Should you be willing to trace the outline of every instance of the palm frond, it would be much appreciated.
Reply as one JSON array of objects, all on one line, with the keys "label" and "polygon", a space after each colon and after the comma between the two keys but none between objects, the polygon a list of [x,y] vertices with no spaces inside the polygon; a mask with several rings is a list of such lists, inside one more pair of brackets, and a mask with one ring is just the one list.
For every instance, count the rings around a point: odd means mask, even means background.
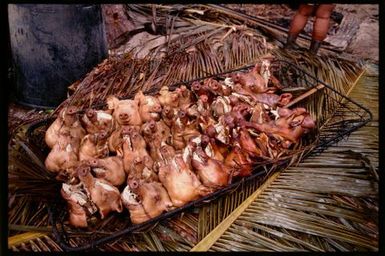
[{"label": "palm frond", "polygon": [[[378,101],[376,96],[378,85],[377,81],[368,83],[368,77],[363,77],[351,93],[355,99],[359,98],[374,110],[374,120],[366,126],[352,133],[349,138],[329,148],[321,154],[308,158],[297,166],[284,170],[276,181],[263,192],[210,249],[214,251],[234,250],[283,251],[299,250],[324,251],[344,251],[361,250],[378,251],[378,144],[377,111]],[[364,99],[360,97],[364,89],[369,98]],[[213,214],[208,207],[205,214]],[[211,234],[203,239],[212,239]],[[252,245],[247,241],[253,241]]]},{"label": "palm frond", "polygon": [[[373,228],[377,224],[372,221],[378,219],[378,214],[372,200],[376,201],[378,190],[377,183],[372,173],[367,171],[368,166],[359,167],[363,163],[352,157],[350,152],[341,151],[339,159],[333,159],[329,166],[323,161],[323,165],[313,164],[317,157],[309,158],[297,167],[292,167],[284,170],[274,182],[267,188],[261,194],[239,217],[234,216],[235,222],[227,229],[228,224],[224,221],[204,240],[212,240],[216,238],[215,230],[226,230],[210,249],[215,250],[225,249],[236,250],[302,251],[307,250],[329,250],[312,241],[304,238],[309,235],[317,236],[321,243],[329,244],[331,250],[343,250],[343,248],[359,248],[359,250],[378,250],[378,229]],[[359,197],[359,205],[352,205],[352,201],[344,201],[352,197]],[[353,164],[347,165],[345,159],[351,160]],[[279,229],[290,230],[286,234]],[[235,214],[234,211],[228,218]],[[338,168],[338,162],[342,165]]]}]

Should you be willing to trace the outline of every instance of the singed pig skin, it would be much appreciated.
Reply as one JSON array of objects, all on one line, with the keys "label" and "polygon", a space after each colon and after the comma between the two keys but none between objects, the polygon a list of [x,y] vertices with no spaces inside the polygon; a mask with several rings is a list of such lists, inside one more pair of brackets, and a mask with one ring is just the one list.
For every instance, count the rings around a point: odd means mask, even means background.
[{"label": "singed pig skin", "polygon": [[123,132],[124,130],[126,134],[130,134],[132,130],[133,131],[138,132],[140,131],[140,126],[118,126],[112,133],[110,137],[108,139],[108,147],[111,153],[112,152],[117,153],[117,155],[122,156],[123,154],[122,150],[123,138]]},{"label": "singed pig skin", "polygon": [[57,173],[61,171],[64,171],[75,166],[77,164],[78,158],[78,157],[72,146],[71,142],[68,137],[61,137],[57,143],[54,146],[48,155],[45,161],[45,165],[47,169],[49,171]]},{"label": "singed pig skin", "polygon": [[[63,198],[67,201],[67,205],[69,214],[69,223],[74,227],[82,228],[86,228],[88,226],[87,219],[87,215],[86,210],[80,204],[85,202],[80,202],[78,201],[85,200],[86,196],[87,195],[82,195],[74,193],[72,193],[69,191],[62,188],[61,190],[61,194]],[[65,184],[62,185],[65,186]]]},{"label": "singed pig skin", "polygon": [[172,144],[176,150],[183,150],[191,138],[199,136],[200,134],[197,127],[197,122],[195,121],[189,121],[189,119],[185,111],[180,110],[178,113],[178,116],[173,124],[171,129],[172,139]]},{"label": "singed pig skin", "polygon": [[197,172],[201,181],[205,186],[217,188],[225,186],[229,184],[230,178],[230,172],[228,168],[221,162],[212,158],[208,157],[201,147],[197,147],[193,155],[191,162],[193,167]]},{"label": "singed pig skin", "polygon": [[190,106],[190,105],[194,103],[194,98],[192,92],[184,85],[183,85],[179,88],[178,88],[180,92],[180,96],[181,96],[179,99],[179,106],[181,109],[185,109]]},{"label": "singed pig skin", "polygon": [[100,110],[88,109],[81,119],[82,123],[86,130],[88,134],[92,134],[99,133],[103,131],[107,132],[107,134],[111,134],[111,133],[114,129],[114,120],[112,116],[105,111]]},{"label": "singed pig skin", "polygon": [[134,224],[139,224],[144,222],[150,219],[150,216],[146,213],[142,204],[142,203],[137,200],[137,195],[131,191],[130,186],[126,186],[121,195],[121,199],[123,204],[125,208],[129,210],[131,222]]},{"label": "singed pig skin", "polygon": [[248,154],[242,150],[239,146],[235,146],[230,152],[227,156],[224,163],[225,165],[234,171],[232,176],[239,176],[243,177],[248,176],[251,174],[252,170],[252,162],[248,156]]},{"label": "singed pig skin", "polygon": [[140,157],[143,159],[146,155],[148,162],[149,160],[151,166],[153,165],[153,161],[146,149],[146,143],[144,139],[140,134],[141,133],[134,130],[130,130],[130,128],[128,132],[127,133],[124,129],[123,132],[123,146],[122,144],[123,160],[124,169],[128,174],[131,164],[132,164],[135,157]]},{"label": "singed pig skin", "polygon": [[102,131],[101,133],[95,134],[89,134],[84,137],[81,143],[79,151],[79,159],[80,161],[93,159],[94,158],[103,158],[108,156],[109,152],[107,141],[108,137],[106,132]]},{"label": "singed pig skin", "polygon": [[251,137],[249,133],[246,128],[241,128],[239,131],[239,136],[237,139],[238,142],[242,149],[244,149],[250,156],[255,157],[259,157],[263,155],[263,154],[260,148],[259,148]]},{"label": "singed pig skin", "polygon": [[170,163],[160,167],[158,175],[161,182],[166,189],[169,195],[174,206],[179,207],[202,196],[206,195],[212,191],[206,187],[202,185],[197,176],[189,169],[187,165],[183,160],[182,156],[174,156],[170,161]]},{"label": "singed pig skin", "polygon": [[58,142],[60,136],[64,133],[63,130],[69,131],[69,135],[70,135],[73,141],[73,146],[76,147],[76,144],[79,144],[81,139],[87,134],[81,125],[81,124],[77,116],[77,107],[71,106],[61,110],[58,116],[52,124],[50,125],[45,134],[45,141],[47,145],[51,148]]},{"label": "singed pig skin", "polygon": [[161,145],[165,143],[169,143],[171,140],[171,135],[170,128],[162,121],[164,120],[161,120],[157,122],[152,121],[145,123],[142,127],[142,133],[145,140],[150,149],[150,155],[151,157],[155,162],[161,160],[160,145]]},{"label": "singed pig skin", "polygon": [[244,73],[237,73],[231,76],[234,83],[239,83],[245,89],[250,90],[253,94],[263,93],[267,91],[268,91],[267,85],[263,77],[259,74],[257,72],[251,71],[252,72]]},{"label": "singed pig skin", "polygon": [[153,218],[159,215],[165,211],[168,211],[173,205],[165,189],[160,182],[145,182],[138,180],[133,179],[128,182],[131,189],[134,193],[138,195],[145,211],[150,218]]},{"label": "singed pig skin", "polygon": [[96,177],[104,180],[110,183],[115,186],[119,186],[126,182],[126,175],[123,166],[123,161],[121,157],[117,156],[112,156],[107,158],[99,159],[90,159],[89,162],[90,166],[92,167]]},{"label": "singed pig skin", "polygon": [[158,96],[157,96],[160,103],[162,107],[164,107],[168,106],[172,108],[177,108],[179,105],[180,92],[179,91],[175,91],[171,92],[167,86],[163,86],[160,90]]},{"label": "singed pig skin", "polygon": [[136,156],[133,160],[133,161],[130,165],[127,171],[127,180],[136,179],[134,180],[139,180],[141,179],[148,182],[154,181],[158,181],[158,176],[154,171],[152,158],[151,160],[149,156]]},{"label": "singed pig skin", "polygon": [[120,193],[118,189],[109,183],[104,180],[93,177],[90,172],[90,167],[81,166],[77,170],[80,181],[83,182],[85,188],[88,192],[92,201],[94,202],[98,209],[102,220],[112,211],[122,212],[123,208],[122,207],[122,202],[120,197]]},{"label": "singed pig skin", "polygon": [[285,109],[279,110],[280,117],[276,120],[265,123],[260,124],[248,122],[244,122],[247,127],[252,128],[259,132],[263,132],[270,136],[276,137],[282,140],[286,140],[288,142],[282,145],[287,148],[293,143],[297,143],[301,136],[305,133],[309,131],[310,129],[315,127],[315,122],[311,118],[309,114],[302,108],[298,108],[293,110]]},{"label": "singed pig skin", "polygon": [[177,109],[173,108],[169,106],[164,106],[162,112],[162,119],[165,124],[170,128],[171,128],[175,117],[177,113]]}]

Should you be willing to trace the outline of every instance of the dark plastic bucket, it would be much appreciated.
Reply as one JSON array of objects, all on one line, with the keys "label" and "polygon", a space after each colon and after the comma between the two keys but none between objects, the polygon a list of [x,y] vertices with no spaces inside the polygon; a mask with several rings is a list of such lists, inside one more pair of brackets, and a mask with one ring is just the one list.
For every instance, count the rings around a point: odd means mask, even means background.
[{"label": "dark plastic bucket", "polygon": [[15,96],[18,103],[29,106],[40,108],[52,108],[57,106],[67,97],[67,87],[90,71],[93,67],[107,57],[108,51],[101,9],[101,5],[76,5],[54,4],[8,4],[9,29],[15,78]]}]

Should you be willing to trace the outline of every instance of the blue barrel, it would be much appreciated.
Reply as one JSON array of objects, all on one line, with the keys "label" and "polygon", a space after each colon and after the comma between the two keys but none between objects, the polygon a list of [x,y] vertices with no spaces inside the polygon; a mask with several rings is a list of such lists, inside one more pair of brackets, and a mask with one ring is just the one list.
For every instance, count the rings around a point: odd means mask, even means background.
[{"label": "blue barrel", "polygon": [[107,43],[101,9],[101,5],[47,4],[8,4],[8,12],[9,28],[14,72],[15,76],[15,95],[17,103],[37,108],[52,108],[57,106],[66,99],[67,87],[77,80],[81,78],[108,55]]}]

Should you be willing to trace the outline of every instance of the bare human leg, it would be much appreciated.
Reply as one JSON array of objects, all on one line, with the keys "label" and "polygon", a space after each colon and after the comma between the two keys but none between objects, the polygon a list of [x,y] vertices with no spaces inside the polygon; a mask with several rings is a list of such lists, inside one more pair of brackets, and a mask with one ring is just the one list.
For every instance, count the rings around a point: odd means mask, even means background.
[{"label": "bare human leg", "polygon": [[335,4],[320,4],[316,10],[316,16],[313,28],[312,38],[312,42],[310,48],[310,52],[314,54],[316,54],[322,42],[326,37],[329,27],[330,17],[332,12],[335,7]]},{"label": "bare human leg", "polygon": [[306,24],[309,17],[312,13],[314,9],[314,6],[305,4],[301,4],[291,23],[285,48],[292,48],[295,46],[295,42],[300,32],[302,31]]}]

